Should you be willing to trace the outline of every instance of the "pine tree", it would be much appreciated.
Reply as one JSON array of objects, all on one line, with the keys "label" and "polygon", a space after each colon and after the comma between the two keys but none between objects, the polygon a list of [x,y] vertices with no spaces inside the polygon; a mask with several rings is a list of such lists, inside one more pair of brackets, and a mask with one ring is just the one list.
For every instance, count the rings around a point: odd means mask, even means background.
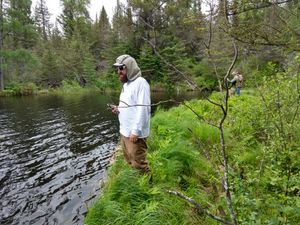
[{"label": "pine tree", "polygon": [[4,36],[2,38],[3,43],[2,54],[3,58],[1,67],[3,66],[5,61],[5,66],[2,68],[6,75],[5,82],[9,84],[12,81],[33,81],[34,79],[33,72],[34,68],[37,64],[37,60],[33,54],[32,55],[31,49],[37,44],[38,34],[31,18],[31,0],[8,0],[1,3],[5,3],[5,12],[3,22],[4,22],[3,31]]},{"label": "pine tree", "polygon": [[37,34],[34,27],[33,22],[31,18],[31,0],[9,0],[8,17],[8,27],[11,40],[11,43],[9,47],[11,49],[24,48],[28,49],[34,46],[36,42],[37,38]]},{"label": "pine tree", "polygon": [[88,9],[87,9],[90,3],[90,0],[80,0],[82,1],[74,0],[61,0],[61,2],[63,6],[63,10],[62,14],[58,17],[58,21],[61,25],[63,29],[64,33],[64,34],[67,38],[71,38],[76,32],[80,33],[82,37],[86,36],[88,32],[87,28],[90,26],[90,18],[89,14]]},{"label": "pine tree", "polygon": [[121,26],[123,18],[123,15],[122,6],[119,0],[117,0],[117,4],[115,8],[115,11],[113,16],[112,23],[113,29],[116,35],[116,37],[119,41],[122,37]]},{"label": "pine tree", "polygon": [[45,40],[47,40],[52,26],[50,23],[50,18],[51,14],[49,12],[44,0],[39,0],[39,1],[35,7],[34,21],[37,27],[40,34],[43,38]]},{"label": "pine tree", "polygon": [[[1,51],[2,52],[4,45],[3,47],[4,30],[3,28],[4,24],[4,16],[3,18],[4,10],[4,4],[3,0],[1,0],[0,3],[0,53]],[[3,58],[2,54],[1,52],[0,58],[0,90],[4,90],[4,76],[2,68],[3,66]]]},{"label": "pine tree", "polygon": [[111,28],[107,14],[105,10],[104,6],[103,6],[101,11],[99,21],[97,25],[97,31],[96,31],[98,35],[97,39],[97,43],[99,52],[99,56],[97,57],[103,57],[103,52],[105,48],[107,48],[108,43],[109,39],[110,31],[111,33]]}]

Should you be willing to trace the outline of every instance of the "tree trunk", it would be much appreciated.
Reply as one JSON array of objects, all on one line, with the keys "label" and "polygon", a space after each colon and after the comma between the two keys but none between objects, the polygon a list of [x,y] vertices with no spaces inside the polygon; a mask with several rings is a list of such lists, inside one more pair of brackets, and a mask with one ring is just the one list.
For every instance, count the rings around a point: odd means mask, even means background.
[{"label": "tree trunk", "polygon": [[0,58],[0,90],[4,90],[4,77],[2,69],[3,65],[3,59],[2,55],[3,47],[3,0],[1,0],[0,3],[1,4],[0,7],[0,55],[1,53]]}]

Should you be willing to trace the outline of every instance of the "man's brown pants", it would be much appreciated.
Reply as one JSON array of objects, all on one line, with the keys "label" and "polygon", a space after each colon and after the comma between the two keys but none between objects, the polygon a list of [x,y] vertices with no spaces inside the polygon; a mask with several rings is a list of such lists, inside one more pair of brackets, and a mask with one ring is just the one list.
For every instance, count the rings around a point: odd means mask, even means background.
[{"label": "man's brown pants", "polygon": [[123,150],[124,156],[129,165],[134,168],[142,170],[145,173],[149,173],[150,171],[147,160],[146,161],[147,149],[146,139],[144,138],[138,138],[137,142],[131,142],[128,137],[121,135],[121,143]]}]

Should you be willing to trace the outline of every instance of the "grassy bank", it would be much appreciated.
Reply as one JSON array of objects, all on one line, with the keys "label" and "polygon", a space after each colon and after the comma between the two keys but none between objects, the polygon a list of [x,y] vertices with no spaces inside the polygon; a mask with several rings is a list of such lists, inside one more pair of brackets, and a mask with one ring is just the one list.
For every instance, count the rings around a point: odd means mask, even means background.
[{"label": "grassy bank", "polygon": [[[4,90],[0,91],[0,97],[19,96],[43,95],[50,94],[58,95],[73,94],[81,94],[89,92],[106,92],[104,93],[118,92],[122,89],[122,85],[118,80],[114,82],[106,82],[102,81],[101,85],[96,82],[96,83],[92,85],[80,86],[77,81],[73,81],[67,82],[68,81],[63,81],[61,86],[54,88],[47,88],[39,86],[33,83],[12,83],[7,86]],[[161,83],[151,83],[151,91],[156,92],[166,92],[171,93],[192,91],[189,87],[185,85],[169,85]]]},{"label": "grassy bank", "polygon": [[[8,86],[5,90],[1,91],[0,92],[0,97],[19,96],[43,95],[47,95],[50,94],[55,95],[76,94],[82,94],[90,92],[101,91],[105,91],[93,86],[82,87],[76,82],[63,82],[62,86],[58,88],[43,88],[36,85],[32,83],[15,83]],[[109,88],[107,91],[111,91]]]},{"label": "grassy bank", "polygon": [[[165,112],[160,109],[152,119],[152,128],[149,140],[149,159],[153,175],[153,183],[149,184],[148,177],[142,176],[136,171],[129,168],[124,162],[122,154],[118,157],[115,163],[109,171],[109,179],[104,188],[102,195],[89,210],[85,221],[86,225],[114,224],[127,225],[164,224],[220,224],[197,210],[185,201],[167,193],[166,190],[178,191],[194,199],[206,210],[213,214],[229,220],[224,193],[219,177],[223,175],[223,168],[218,151],[220,147],[219,134],[217,129],[200,120],[184,105]],[[225,126],[225,142],[228,156],[233,207],[240,224],[295,224],[300,221],[299,178],[300,173],[299,158],[299,116],[290,115],[290,111],[281,111],[281,126],[287,127],[291,125],[287,119],[293,117],[294,128],[289,131],[289,138],[282,135],[276,127],[279,112],[274,110],[272,103],[272,87],[268,86],[256,91],[254,96],[252,91],[239,97],[231,97],[229,101],[229,112]],[[217,107],[204,100],[200,100],[187,103],[210,123],[214,123],[220,119],[221,113]],[[217,101],[221,99],[219,94],[214,94],[211,98]]]}]

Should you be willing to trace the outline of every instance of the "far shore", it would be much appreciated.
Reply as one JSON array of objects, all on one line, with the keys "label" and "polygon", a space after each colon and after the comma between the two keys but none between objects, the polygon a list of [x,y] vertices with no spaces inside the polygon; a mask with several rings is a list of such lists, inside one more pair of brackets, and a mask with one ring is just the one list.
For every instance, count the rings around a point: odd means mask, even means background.
[{"label": "far shore", "polygon": [[[76,87],[63,88],[59,88],[39,89],[34,90],[36,89],[9,90],[4,90],[0,91],[0,97],[24,96],[45,95],[60,95],[71,94],[69,95],[76,94],[82,94],[91,92],[108,93],[119,93],[120,89],[116,90],[112,89],[106,89],[102,90],[98,88],[94,87],[86,87],[74,86]],[[155,86],[151,88],[151,92],[156,93],[167,93],[165,92],[174,93],[189,92],[200,91],[198,90],[193,90],[190,88],[186,87],[182,87],[170,88],[168,89],[161,86],[157,86],[153,85]]]}]

